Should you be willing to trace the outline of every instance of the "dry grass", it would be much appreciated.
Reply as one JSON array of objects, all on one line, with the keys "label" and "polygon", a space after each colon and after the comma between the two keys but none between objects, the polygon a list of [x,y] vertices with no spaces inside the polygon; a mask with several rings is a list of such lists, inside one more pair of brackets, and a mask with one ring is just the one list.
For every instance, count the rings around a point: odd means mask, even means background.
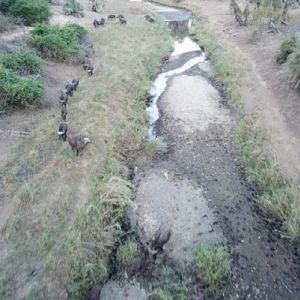
[{"label": "dry grass", "polygon": [[[0,268],[13,273],[5,282],[7,287],[1,287],[1,294],[12,291],[9,287],[19,286],[23,288],[16,273],[21,269],[29,269],[36,265],[46,266],[39,278],[34,277],[32,281],[32,292],[28,287],[29,296],[52,298],[57,298],[64,290],[64,282],[67,282],[72,299],[82,298],[89,287],[95,283],[103,283],[110,272],[110,255],[120,234],[125,208],[131,204],[131,186],[127,180],[128,172],[126,155],[132,155],[135,150],[141,148],[147,124],[144,95],[151,85],[151,76],[159,70],[161,57],[169,53],[171,42],[169,33],[162,23],[150,24],[144,21],[143,16],[131,15],[126,26],[115,24],[91,31],[95,52],[94,60],[95,72],[94,77],[87,77],[83,71],[79,90],[72,99],[69,109],[70,133],[80,133],[90,137],[92,142],[78,158],[71,151],[68,144],[59,141],[56,134],[57,120],[47,112],[41,122],[35,124],[36,128],[19,146],[4,170],[5,182],[1,182],[1,188],[6,186],[4,203],[10,201],[15,204],[15,216],[10,219],[2,233],[7,239],[7,247],[11,254],[4,260],[0,260]],[[18,197],[23,181],[35,187],[34,198],[29,209],[17,210]],[[119,142],[129,136],[133,138],[126,147],[126,151],[121,151]],[[13,291],[16,296],[28,297],[24,294],[19,295],[19,289]],[[48,290],[49,282],[55,287]]]},{"label": "dry grass", "polygon": [[227,247],[219,246],[211,247],[205,246],[201,246],[197,248],[195,256],[195,271],[198,279],[204,282],[208,285],[208,291],[212,293],[216,293],[229,279],[231,275],[231,265],[230,252]]},{"label": "dry grass", "polygon": [[262,205],[278,216],[283,220],[289,236],[293,239],[298,239],[300,236],[300,214],[299,191],[293,184],[284,178],[269,156],[268,141],[266,130],[258,126],[255,115],[248,115],[237,126],[235,131],[236,143],[240,151],[242,160],[246,168],[246,176],[248,181],[256,187],[258,195],[257,201]]}]

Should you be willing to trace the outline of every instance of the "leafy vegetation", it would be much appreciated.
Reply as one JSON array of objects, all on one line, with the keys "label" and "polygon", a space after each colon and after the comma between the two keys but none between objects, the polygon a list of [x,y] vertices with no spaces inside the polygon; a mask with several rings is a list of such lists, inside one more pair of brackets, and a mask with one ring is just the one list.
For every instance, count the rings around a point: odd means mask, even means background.
[{"label": "leafy vegetation", "polygon": [[11,53],[7,53],[0,56],[0,62],[5,68],[13,70],[17,72],[22,75],[35,74],[39,72],[40,72],[42,65],[42,59],[34,53],[26,49],[23,49],[19,52]]},{"label": "leafy vegetation", "polygon": [[280,51],[276,57],[276,60],[278,64],[282,64],[286,62],[290,54],[291,54],[295,51],[296,47],[296,36],[293,36],[288,39],[284,41],[283,42],[280,47]]},{"label": "leafy vegetation", "polygon": [[294,88],[299,91],[300,91],[300,34],[296,34],[283,41],[280,47],[280,50],[276,57],[276,59],[277,63],[282,64],[288,61],[289,62],[290,78],[290,82],[293,87]]},{"label": "leafy vegetation", "polygon": [[77,17],[83,17],[84,13],[83,12],[83,8],[80,3],[75,0],[65,0],[64,4],[63,5],[63,10],[64,14],[69,15],[71,15]]},{"label": "leafy vegetation", "polygon": [[45,24],[39,24],[31,33],[31,43],[34,47],[40,51],[43,56],[51,59],[62,60],[66,59],[73,55],[79,54],[82,49],[80,43],[80,39],[86,34],[86,30],[80,26],[76,24],[68,24],[62,27],[58,26],[53,26]]},{"label": "leafy vegetation", "polygon": [[164,266],[161,271],[160,282],[161,287],[154,290],[150,295],[149,299],[152,300],[185,300],[190,299],[189,290],[186,283],[182,280],[180,278],[175,272],[173,269],[167,266]]},{"label": "leafy vegetation", "polygon": [[292,184],[281,175],[279,171],[272,163],[268,155],[267,147],[268,139],[265,130],[257,125],[256,119],[256,115],[250,115],[243,118],[236,128],[235,135],[236,143],[241,154],[242,160],[246,168],[245,173],[248,181],[256,186],[258,195],[257,201],[264,206],[282,218],[290,236],[290,237],[295,239],[300,237],[300,221],[299,192]]},{"label": "leafy vegetation", "polygon": [[0,107],[5,108],[8,106],[24,106],[28,104],[33,104],[38,102],[42,99],[44,91],[44,87],[36,80],[29,78],[25,78],[18,75],[13,71],[5,68],[4,66],[0,66],[0,99],[1,97]]},{"label": "leafy vegetation", "polygon": [[158,138],[148,141],[145,146],[145,152],[150,156],[152,156],[159,151],[164,152],[166,152],[168,147],[167,143],[166,143],[162,137],[158,137]]},{"label": "leafy vegetation", "polygon": [[3,14],[7,14],[9,11],[12,5],[13,6],[15,4],[16,0],[1,0],[0,3],[0,10]]},{"label": "leafy vegetation", "polygon": [[122,244],[120,245],[117,250],[117,254],[116,256],[118,264],[121,268],[125,268],[131,265],[134,261],[139,255],[139,248],[136,242],[131,240],[129,240]]},{"label": "leafy vegetation", "polygon": [[293,85],[296,90],[300,91],[300,36],[298,35],[296,36],[296,40],[295,47],[293,53],[290,54],[289,61],[289,68],[290,66],[292,80],[291,80]]},{"label": "leafy vegetation", "polygon": [[226,282],[230,278],[231,272],[231,264],[230,253],[227,247],[217,246],[212,247],[206,246],[201,246],[196,250],[195,261],[195,270],[197,277],[208,285],[208,291],[214,293],[218,291]]},{"label": "leafy vegetation", "polygon": [[[75,227],[69,238],[66,247],[70,258],[69,262],[70,266],[67,281],[70,291],[75,299],[83,296],[85,291],[89,289],[91,285],[91,279],[99,284],[103,284],[108,278],[110,266],[110,256],[114,246],[116,237],[121,233],[121,225],[124,214],[124,208],[128,206],[131,202],[131,186],[129,182],[113,175],[108,181],[101,182],[98,188],[99,191],[90,204],[82,210]],[[123,257],[124,263],[127,258]],[[108,192],[103,193],[104,190]]]},{"label": "leafy vegetation", "polygon": [[48,2],[44,0],[16,0],[9,8],[9,13],[14,16],[20,18],[21,21],[26,25],[31,25],[35,23],[46,22],[47,22],[51,14],[50,13],[50,7]]}]

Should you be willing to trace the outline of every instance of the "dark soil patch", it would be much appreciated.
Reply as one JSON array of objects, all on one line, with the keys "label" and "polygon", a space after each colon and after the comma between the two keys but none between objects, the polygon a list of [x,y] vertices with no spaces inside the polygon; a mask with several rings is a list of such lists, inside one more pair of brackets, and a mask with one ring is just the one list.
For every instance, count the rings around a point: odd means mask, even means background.
[{"label": "dark soil patch", "polygon": [[233,146],[231,133],[223,130],[218,126],[212,126],[205,132],[195,132],[191,135],[186,135],[176,125],[176,121],[165,117],[164,108],[164,101],[160,104],[163,117],[161,121],[160,134],[168,139],[168,143],[171,147],[168,154],[157,158],[162,160],[157,164],[182,178],[187,178],[195,182],[202,187],[211,207],[214,209],[214,213],[230,246],[234,247],[234,275],[231,282],[224,290],[223,298],[227,299],[231,296],[241,299],[297,299],[300,291],[300,263],[298,246],[286,239],[280,221],[274,219],[268,214],[260,209],[254,201],[255,194],[245,181],[242,168],[239,164],[238,156]]}]

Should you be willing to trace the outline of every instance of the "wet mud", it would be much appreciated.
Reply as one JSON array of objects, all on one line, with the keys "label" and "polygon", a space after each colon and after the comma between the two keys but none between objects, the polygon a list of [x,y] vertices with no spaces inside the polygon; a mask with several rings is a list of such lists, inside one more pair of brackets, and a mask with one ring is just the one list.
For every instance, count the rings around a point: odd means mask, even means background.
[{"label": "wet mud", "polygon": [[[191,266],[194,248],[202,244],[227,244],[232,250],[232,260],[233,274],[231,280],[217,296],[206,295],[204,299],[300,299],[300,264],[298,247],[286,238],[281,222],[275,219],[255,203],[255,193],[245,181],[242,167],[233,144],[234,117],[215,87],[209,80],[207,70],[203,70],[203,62],[198,65],[187,71],[170,79],[167,88],[158,101],[160,116],[157,126],[157,134],[164,138],[168,145],[168,151],[157,155],[154,160],[140,163],[135,178],[137,186],[136,197],[137,209],[131,219],[136,226],[139,238],[145,243],[150,242],[156,229],[162,224],[172,227],[174,233],[168,244],[164,248],[164,258],[154,262],[151,271],[147,276],[155,275],[162,263],[171,264],[184,274],[182,265]],[[195,299],[200,299],[205,291],[200,283],[198,287]],[[193,272],[188,266],[185,274]],[[168,69],[170,65],[163,68]]]}]

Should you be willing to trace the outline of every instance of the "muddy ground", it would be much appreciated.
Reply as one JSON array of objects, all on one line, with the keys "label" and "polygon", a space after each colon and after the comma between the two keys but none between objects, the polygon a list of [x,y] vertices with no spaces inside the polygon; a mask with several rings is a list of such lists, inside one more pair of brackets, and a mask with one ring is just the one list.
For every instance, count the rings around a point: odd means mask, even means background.
[{"label": "muddy ground", "polygon": [[[136,170],[137,193],[136,198],[137,208],[132,219],[137,228],[138,234],[143,243],[149,243],[160,225],[172,228],[173,232],[170,241],[165,248],[165,262],[175,266],[183,274],[190,274],[192,269],[193,253],[197,245],[229,245],[233,250],[233,277],[218,297],[206,295],[203,299],[230,299],[298,299],[300,291],[300,263],[298,246],[283,237],[284,233],[280,222],[260,209],[254,201],[255,193],[245,182],[242,168],[239,164],[239,159],[233,145],[233,135],[234,115],[213,85],[207,74],[197,66],[188,71],[171,79],[159,103],[161,115],[158,127],[159,135],[165,139],[168,145],[168,151],[157,156],[150,162],[142,159]],[[155,274],[163,261],[159,259],[149,273]],[[203,291],[195,295],[195,299],[201,298]]]}]

